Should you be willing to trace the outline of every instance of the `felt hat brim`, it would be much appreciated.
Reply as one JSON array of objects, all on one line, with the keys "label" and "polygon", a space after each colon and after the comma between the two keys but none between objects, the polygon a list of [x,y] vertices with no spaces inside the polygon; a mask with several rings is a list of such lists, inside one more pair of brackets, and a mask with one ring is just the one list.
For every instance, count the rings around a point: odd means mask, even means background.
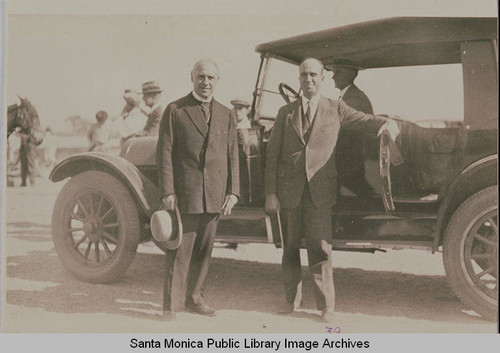
[{"label": "felt hat brim", "polygon": [[174,250],[178,248],[182,242],[183,230],[182,222],[180,212],[176,204],[174,212],[161,209],[153,214],[150,220],[150,227],[153,238],[158,242],[163,244],[168,250]]}]

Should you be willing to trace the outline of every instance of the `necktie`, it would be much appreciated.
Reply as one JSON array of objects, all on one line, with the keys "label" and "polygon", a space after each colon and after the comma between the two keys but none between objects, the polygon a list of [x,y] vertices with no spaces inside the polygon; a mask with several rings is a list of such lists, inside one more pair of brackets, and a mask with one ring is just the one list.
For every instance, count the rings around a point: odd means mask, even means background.
[{"label": "necktie", "polygon": [[311,126],[311,111],[310,102],[309,100],[307,107],[307,109],[305,113],[302,118],[302,129],[303,135],[305,138],[307,134],[308,135],[309,130]]},{"label": "necktie", "polygon": [[202,102],[201,105],[205,118],[208,124],[208,121],[209,123],[211,117],[210,110],[210,102]]}]

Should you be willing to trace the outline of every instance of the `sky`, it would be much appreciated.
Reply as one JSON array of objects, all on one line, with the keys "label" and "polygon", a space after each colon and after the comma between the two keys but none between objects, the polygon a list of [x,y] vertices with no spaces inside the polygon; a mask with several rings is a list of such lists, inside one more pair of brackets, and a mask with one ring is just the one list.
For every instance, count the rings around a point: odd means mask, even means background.
[{"label": "sky", "polygon": [[[194,63],[200,58],[211,57],[219,64],[220,78],[215,97],[227,106],[232,98],[251,99],[260,59],[254,48],[260,43],[304,33],[363,21],[395,16],[496,16],[497,8],[496,1],[484,0],[424,0],[292,1],[223,1],[201,2],[192,0],[176,2],[154,0],[134,1],[110,1],[17,0],[8,2],[5,105],[17,103],[17,96],[27,97],[36,107],[43,125],[58,129],[67,116],[78,115],[92,121],[97,110],[105,110],[112,116],[120,113],[124,103],[122,96],[124,89],[139,90],[144,81],[159,80],[164,90],[162,101],[167,103],[187,94],[192,88],[190,72]],[[453,67],[434,67],[429,70],[416,69],[378,70],[367,70],[360,73],[357,82],[372,100],[376,113],[386,113],[423,118],[432,113],[445,118],[460,117],[463,113],[460,65]],[[325,95],[336,97],[338,93],[330,81],[323,89]],[[297,76],[294,74],[282,80],[294,87],[298,86]],[[455,110],[449,111],[450,102],[457,102]],[[416,83],[401,89],[406,82]],[[428,84],[428,80],[436,80],[437,83]],[[422,93],[424,98],[416,99]]]}]

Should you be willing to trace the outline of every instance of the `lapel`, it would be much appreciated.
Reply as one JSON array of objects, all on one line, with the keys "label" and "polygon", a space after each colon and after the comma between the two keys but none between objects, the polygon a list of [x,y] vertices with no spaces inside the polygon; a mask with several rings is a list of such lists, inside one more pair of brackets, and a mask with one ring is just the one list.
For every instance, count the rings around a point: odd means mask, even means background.
[{"label": "lapel", "polygon": [[[205,137],[209,131],[208,125],[199,105],[197,100],[193,97],[190,92],[189,96],[192,101],[184,108],[186,113],[202,136]],[[214,115],[212,111],[212,119]]]},{"label": "lapel", "polygon": [[224,110],[222,104],[221,104],[214,99],[213,99],[212,103],[212,107],[210,123],[210,134],[209,139],[215,135],[220,135],[220,131],[224,130]]},{"label": "lapel", "polygon": [[322,97],[321,97],[318,103],[318,105],[311,129],[309,140],[310,141],[316,133],[318,131],[328,122],[328,116],[327,112],[328,108],[328,102],[326,98]]},{"label": "lapel", "polygon": [[297,134],[299,138],[299,139],[303,145],[307,145],[306,144],[302,134],[301,106],[301,99],[299,99],[292,103],[293,105],[291,112],[289,115],[289,119],[292,126]]}]

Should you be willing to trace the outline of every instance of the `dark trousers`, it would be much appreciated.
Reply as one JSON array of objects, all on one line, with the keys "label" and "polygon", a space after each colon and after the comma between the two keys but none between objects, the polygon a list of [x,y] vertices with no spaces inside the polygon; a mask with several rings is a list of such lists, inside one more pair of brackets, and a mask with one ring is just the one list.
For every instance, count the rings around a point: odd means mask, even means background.
[{"label": "dark trousers", "polygon": [[284,233],[284,247],[282,263],[282,268],[284,276],[285,292],[287,302],[292,303],[296,300],[296,295],[301,289],[301,272],[300,249],[301,239],[305,237],[310,272],[312,279],[317,308],[322,310],[328,307],[333,309],[335,304],[335,292],[334,288],[331,255],[332,217],[330,208],[316,208],[313,204],[307,183],[299,206],[293,209],[282,209],[281,214]]},{"label": "dark trousers", "polygon": [[181,215],[184,230],[182,242],[178,249],[174,250],[167,250],[166,255],[166,274],[164,286],[164,295],[163,310],[182,311],[186,305],[200,305],[203,301],[203,296],[204,284],[209,267],[209,262],[211,255],[219,217],[219,214],[213,214],[205,213],[203,214],[185,214]]},{"label": "dark trousers", "polygon": [[35,160],[34,151],[30,144],[28,143],[22,145],[20,149],[20,154],[21,174],[22,186],[26,186],[26,183],[28,176],[31,184],[34,184],[35,176]]}]

